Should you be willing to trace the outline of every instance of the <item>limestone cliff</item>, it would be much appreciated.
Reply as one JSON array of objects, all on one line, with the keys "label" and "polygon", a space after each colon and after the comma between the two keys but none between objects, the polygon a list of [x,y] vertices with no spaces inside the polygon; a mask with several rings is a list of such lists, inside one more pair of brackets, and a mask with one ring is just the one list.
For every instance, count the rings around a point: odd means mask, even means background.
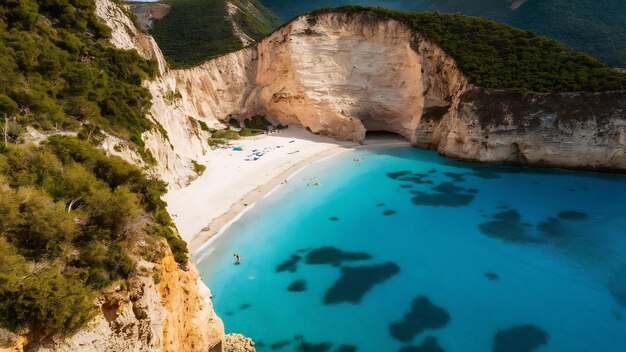
[{"label": "limestone cliff", "polygon": [[[166,95],[170,90],[166,82],[159,80],[149,87],[153,96],[158,96],[162,99],[155,99],[151,112],[154,122],[164,125],[167,135],[163,135],[157,129],[144,133],[142,137],[147,147],[157,160],[157,165],[152,167],[147,170],[162,179],[172,187],[179,187],[185,185],[197,175],[192,170],[190,158],[197,157],[206,151],[206,142],[201,130],[187,120],[185,116],[180,120],[174,122],[168,118],[163,105],[176,109],[176,104],[172,101],[165,101],[162,97]],[[112,37],[111,41],[116,47],[124,49],[134,49],[145,58],[155,60],[158,64],[160,74],[164,74],[167,70],[164,57],[154,39],[137,28],[127,15],[127,9],[109,0],[96,0],[96,15],[106,23],[112,30]],[[108,137],[102,147],[111,154],[120,156],[129,162],[145,166],[138,155],[126,146],[124,142]],[[177,150],[174,149],[169,140],[179,141]],[[184,153],[184,146],[189,146],[195,153]]]},{"label": "limestone cliff", "polygon": [[137,274],[126,281],[127,288],[122,286],[112,289],[98,300],[99,313],[87,326],[66,338],[54,340],[41,346],[29,349],[42,351],[221,351],[224,327],[219,317],[215,316],[210,299],[210,293],[193,267],[186,271],[180,269],[167,245],[162,242],[162,250],[166,253],[163,259],[157,264],[141,260],[138,264]]},{"label": "limestone cliff", "polygon": [[[189,129],[189,117],[212,124],[230,115],[241,118],[263,113],[279,123],[303,125],[315,133],[325,134],[341,140],[364,141],[366,131],[384,130],[400,134],[417,147],[432,148],[447,156],[484,162],[505,162],[556,167],[626,171],[626,92],[600,93],[525,94],[479,88],[471,85],[451,57],[433,42],[399,22],[379,19],[363,14],[329,14],[302,16],[287,24],[257,44],[188,69],[165,71],[161,79],[150,84],[156,103],[152,114],[169,130]],[[193,137],[186,140],[170,139],[175,152],[193,159],[202,151],[202,139]],[[164,87],[179,92],[182,97],[175,105],[167,106],[158,91]]]}]

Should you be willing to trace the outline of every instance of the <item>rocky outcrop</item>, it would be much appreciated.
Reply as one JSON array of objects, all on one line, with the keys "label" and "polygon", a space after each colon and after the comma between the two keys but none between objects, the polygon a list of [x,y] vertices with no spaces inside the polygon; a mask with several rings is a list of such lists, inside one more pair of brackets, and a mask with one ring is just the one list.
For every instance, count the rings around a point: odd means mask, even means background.
[{"label": "rocky outcrop", "polygon": [[[312,131],[342,140],[363,141],[367,131],[387,131],[400,134],[417,147],[437,149],[440,154],[455,158],[485,162],[501,162],[581,169],[626,171],[626,146],[624,139],[626,120],[626,92],[550,94],[519,93],[478,88],[471,85],[452,59],[439,46],[401,23],[388,19],[382,20],[365,14],[329,14],[299,17],[257,44],[188,69],[166,71],[160,81],[150,84],[158,102],[158,87],[166,86],[182,95],[175,106],[158,105],[153,113],[172,124],[186,126],[188,117],[215,125],[219,119],[233,116],[241,119],[256,114],[264,114],[280,124],[298,124]],[[171,140],[176,152],[193,159],[201,150],[199,139]]]},{"label": "rocky outcrop", "polygon": [[254,342],[250,339],[240,334],[226,334],[223,345],[223,352],[254,352],[256,351]]},{"label": "rocky outcrop", "polygon": [[219,317],[214,313],[210,299],[210,293],[194,268],[184,271],[179,268],[168,246],[162,242],[161,251],[166,254],[158,264],[140,260],[135,275],[127,280],[125,284],[111,289],[98,300],[98,315],[83,328],[68,337],[55,339],[42,345],[29,345],[27,350],[36,351],[194,351],[213,352],[222,351],[222,340],[224,336],[224,327]]}]

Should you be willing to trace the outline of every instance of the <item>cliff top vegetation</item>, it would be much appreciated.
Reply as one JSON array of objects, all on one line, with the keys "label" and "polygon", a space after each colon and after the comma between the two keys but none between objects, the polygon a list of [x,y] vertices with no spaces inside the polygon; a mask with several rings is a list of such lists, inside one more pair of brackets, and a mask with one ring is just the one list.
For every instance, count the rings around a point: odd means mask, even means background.
[{"label": "cliff top vegetation", "polygon": [[[237,26],[238,30],[253,40],[258,40],[273,30],[279,23],[275,15],[256,0],[165,0],[164,2],[170,5],[171,9],[167,16],[155,22],[154,28],[150,32],[154,37],[170,65],[174,67],[188,67],[214,57],[243,48],[243,43],[234,33],[233,26]],[[231,10],[233,14],[229,14],[229,5]]]},{"label": "cliff top vegetation", "polygon": [[329,13],[360,15],[365,20],[377,21],[392,19],[402,22],[443,48],[457,63],[459,67],[473,84],[487,88],[542,92],[605,91],[626,90],[626,74],[605,66],[597,60],[583,53],[572,50],[560,42],[503,24],[482,18],[462,15],[427,12],[414,12],[394,11],[381,8],[353,6],[325,8],[309,12],[308,17]]}]

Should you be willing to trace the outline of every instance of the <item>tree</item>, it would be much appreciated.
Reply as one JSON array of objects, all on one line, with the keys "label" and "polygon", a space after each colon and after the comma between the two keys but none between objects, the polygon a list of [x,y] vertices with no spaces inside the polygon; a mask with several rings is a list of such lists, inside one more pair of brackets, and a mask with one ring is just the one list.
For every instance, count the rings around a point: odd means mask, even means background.
[{"label": "tree", "polygon": [[13,118],[19,111],[17,103],[7,96],[0,93],[0,121],[3,125],[3,135],[4,145],[6,146],[8,142],[8,129],[9,119]]}]

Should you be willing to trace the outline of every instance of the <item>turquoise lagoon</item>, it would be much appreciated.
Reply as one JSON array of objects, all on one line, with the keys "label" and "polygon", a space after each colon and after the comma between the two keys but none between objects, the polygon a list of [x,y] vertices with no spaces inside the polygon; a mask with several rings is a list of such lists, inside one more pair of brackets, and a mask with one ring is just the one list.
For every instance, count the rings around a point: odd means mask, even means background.
[{"label": "turquoise lagoon", "polygon": [[[626,180],[624,176],[454,162],[429,151],[400,147],[354,151],[327,159],[303,169],[241,216],[215,242],[195,255],[194,260],[214,296],[214,306],[230,332],[240,332],[255,339],[258,351],[449,351],[602,351],[611,352],[626,351]],[[242,264],[234,265],[234,252],[242,253]]]}]

